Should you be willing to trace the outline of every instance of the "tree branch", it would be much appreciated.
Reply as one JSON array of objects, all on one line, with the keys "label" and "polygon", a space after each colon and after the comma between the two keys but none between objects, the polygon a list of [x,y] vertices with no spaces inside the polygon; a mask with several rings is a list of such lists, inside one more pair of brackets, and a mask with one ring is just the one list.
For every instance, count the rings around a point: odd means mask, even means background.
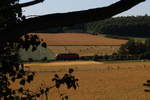
[{"label": "tree branch", "polygon": [[89,9],[89,10],[73,12],[65,13],[50,14],[33,18],[30,18],[23,21],[17,24],[10,27],[5,30],[5,33],[9,34],[11,31],[14,36],[15,33],[15,35],[19,34],[20,35],[31,32],[35,32],[35,31],[44,29],[54,27],[68,26],[69,25],[85,23],[94,21],[101,20],[112,17],[113,16],[120,13],[125,11],[144,1],[146,0],[121,0],[107,7],[98,8],[94,9]]},{"label": "tree branch", "polygon": [[16,4],[12,6],[5,8],[7,7],[4,7],[0,8],[0,12],[2,12],[12,9],[17,9],[19,6],[19,8],[31,6],[42,2],[45,0],[33,0],[35,1],[25,2],[27,3]]},{"label": "tree branch", "polygon": [[101,20],[112,17],[113,16],[120,13],[125,11],[142,2],[146,0],[122,0],[118,2],[107,7],[100,8],[87,10],[83,11],[72,12],[66,13],[51,14],[37,17],[28,19],[21,23],[22,26],[27,28],[25,30],[28,32],[34,32],[34,31],[46,28],[62,26],[66,26],[70,25],[77,24],[85,23],[93,21]]},{"label": "tree branch", "polygon": [[31,1],[26,3],[19,4],[20,7],[26,7],[40,3],[44,1],[45,0],[33,0],[35,1]]}]

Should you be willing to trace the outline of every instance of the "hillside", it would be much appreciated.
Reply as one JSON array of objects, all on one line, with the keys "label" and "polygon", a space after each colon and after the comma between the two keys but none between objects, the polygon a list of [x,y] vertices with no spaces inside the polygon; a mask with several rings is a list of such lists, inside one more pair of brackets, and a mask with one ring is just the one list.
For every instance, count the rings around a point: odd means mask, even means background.
[{"label": "hillside", "polygon": [[38,50],[34,52],[32,52],[31,48],[27,51],[21,49],[19,53],[22,60],[25,61],[32,61],[30,60],[39,61],[43,61],[44,59],[53,60],[55,59],[58,54],[63,53],[76,53],[80,55],[81,56],[87,56],[102,55],[106,55],[104,54],[110,55],[118,50],[121,44],[123,44],[128,41],[127,40],[123,40],[119,39],[105,37],[102,35],[93,35],[85,33],[35,33],[48,44],[48,48],[46,48],[38,47]]},{"label": "hillside", "polygon": [[60,54],[61,53],[76,53],[80,55],[81,56],[90,56],[99,55],[103,55],[107,54],[110,55],[118,50],[121,44],[123,44],[127,42],[127,40],[116,39],[114,38],[109,38],[102,35],[93,35],[85,33],[50,33],[38,33],[37,35],[45,41],[46,41],[48,45],[48,49],[54,53],[56,55]]},{"label": "hillside", "polygon": [[112,38],[108,38],[101,35],[94,35],[83,33],[62,33],[58,34],[54,33],[56,34],[42,33],[41,33],[36,34],[46,41],[48,45],[120,45],[125,43],[126,42],[128,41],[126,40],[116,39]]}]

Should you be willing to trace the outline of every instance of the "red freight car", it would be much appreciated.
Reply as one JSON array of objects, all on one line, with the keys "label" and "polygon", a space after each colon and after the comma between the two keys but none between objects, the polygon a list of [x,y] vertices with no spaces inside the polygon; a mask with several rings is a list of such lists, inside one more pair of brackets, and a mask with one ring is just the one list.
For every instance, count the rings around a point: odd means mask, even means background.
[{"label": "red freight car", "polygon": [[59,54],[56,56],[56,60],[78,60],[79,58],[79,54],[75,53],[62,53],[60,54]]}]

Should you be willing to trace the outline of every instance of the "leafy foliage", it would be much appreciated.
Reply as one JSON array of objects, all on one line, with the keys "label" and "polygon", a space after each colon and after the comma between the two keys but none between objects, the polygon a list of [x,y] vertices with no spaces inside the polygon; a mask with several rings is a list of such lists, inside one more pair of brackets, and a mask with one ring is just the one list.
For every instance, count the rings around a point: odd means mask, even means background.
[{"label": "leafy foliage", "polygon": [[69,74],[66,74],[62,77],[64,78],[60,78],[56,73],[53,79],[51,80],[56,82],[55,83],[56,88],[58,88],[62,85],[60,84],[66,84],[68,89],[72,88],[76,89],[78,86],[78,82],[77,84],[78,80],[79,79],[75,78],[76,77],[72,75],[72,74],[74,70],[73,69],[69,69]]},{"label": "leafy foliage", "polygon": [[37,35],[29,34],[30,35],[27,34],[25,35],[21,38],[17,40],[19,41],[16,41],[20,44],[19,45],[18,44],[19,48],[23,48],[23,49],[27,50],[31,47],[29,46],[32,46],[32,51],[35,51],[39,45],[40,45],[45,48],[47,47],[47,44],[41,40],[40,39]]},{"label": "leafy foliage", "polygon": [[[25,19],[23,15],[22,16],[22,11],[21,7],[17,6],[19,7],[13,8],[13,6],[14,6],[18,4],[19,4],[19,0],[1,0],[0,3],[0,11],[1,9],[0,19],[2,19],[0,22],[0,27],[3,28],[4,28],[13,24],[18,23],[22,20],[24,20]],[[8,10],[4,10],[7,9],[10,8],[12,8]]]},{"label": "leafy foliage", "polygon": [[[33,97],[28,90],[26,90],[21,86],[25,86],[26,83],[31,83],[33,81],[35,73],[33,72],[28,71],[24,69],[24,65],[20,62],[18,52],[19,48],[25,48],[23,49],[28,50],[31,45],[33,49],[33,51],[42,43],[36,35],[25,35],[25,36],[17,41],[1,42],[0,49],[0,98],[4,98],[4,100],[16,100],[20,99],[27,100],[30,96],[30,98]],[[13,90],[15,89],[10,88],[11,83],[18,82],[15,80],[18,80],[20,85],[20,88],[17,90]],[[18,96],[19,93],[23,94],[20,96]]]},{"label": "leafy foliage", "polygon": [[[38,37],[35,35],[26,35],[22,37],[22,38],[15,42],[1,42],[0,49],[0,99],[4,98],[4,100],[35,100],[42,95],[46,95],[47,96],[50,89],[55,88],[60,88],[61,85],[64,84],[69,88],[74,88],[75,90],[78,86],[78,80],[76,77],[71,74],[75,71],[73,69],[69,69],[68,74],[66,74],[61,78],[56,74],[52,80],[53,82],[54,80],[55,84],[54,86],[49,86],[45,88],[41,87],[39,87],[39,91],[35,92],[32,91],[28,89],[25,89],[24,87],[28,82],[29,84],[34,80],[35,72],[31,72],[27,70],[24,69],[24,65],[19,59],[18,52],[19,48],[23,48],[26,50],[28,50],[31,45],[33,49],[33,51],[40,45],[45,44],[44,46],[45,48],[46,43],[42,41],[40,41],[39,37]],[[10,87],[12,83],[19,84],[20,87],[17,89],[10,88]],[[61,95],[62,100],[63,98],[68,99],[68,96]]]},{"label": "leafy foliage", "polygon": [[[36,35],[32,34],[25,34],[25,35],[19,38],[17,38],[17,40],[4,41],[0,41],[0,86],[0,99],[5,100],[36,100],[37,97],[39,97],[44,94],[47,95],[47,94],[51,88],[56,87],[56,86],[44,88],[40,87],[38,92],[34,92],[28,89],[24,88],[24,87],[27,83],[29,84],[34,80],[35,72],[32,72],[24,68],[24,64],[20,61],[18,53],[19,49],[22,48],[26,50],[26,51],[31,47],[32,47],[32,51],[35,51],[39,45],[40,45],[45,48],[47,47],[47,44]],[[1,1],[0,2],[0,30],[4,30],[10,27],[13,27],[13,25],[18,24],[22,21],[26,19],[25,18],[22,14],[22,11],[21,6],[24,6],[33,5],[40,2],[43,2],[43,0],[36,0],[26,3],[25,3],[22,5],[19,4],[19,0],[3,0]],[[71,73],[65,75],[69,75],[63,80],[71,80],[69,81],[63,81],[68,84],[70,83],[68,82],[76,83],[73,75],[72,77],[71,74],[73,71],[71,71]],[[11,88],[12,83],[18,84],[20,88],[16,89]],[[76,87],[76,84],[72,85],[72,86]]]}]

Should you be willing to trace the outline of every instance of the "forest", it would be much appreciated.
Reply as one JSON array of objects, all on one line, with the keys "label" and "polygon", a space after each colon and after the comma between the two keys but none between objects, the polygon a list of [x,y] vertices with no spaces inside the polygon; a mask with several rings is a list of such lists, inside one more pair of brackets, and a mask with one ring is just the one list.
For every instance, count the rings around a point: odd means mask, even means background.
[{"label": "forest", "polygon": [[145,37],[150,36],[150,16],[144,15],[146,16],[134,16],[120,17],[116,17],[108,19],[102,21],[98,21],[93,23],[89,23],[85,25],[86,29],[87,32],[90,33],[96,33],[94,34],[98,33],[110,35],[124,36],[139,37]]},{"label": "forest", "polygon": [[141,37],[145,37],[150,36],[150,16],[146,15],[144,16],[128,16],[118,17],[114,17],[107,19],[99,21],[92,22],[84,24],[77,24],[72,26],[66,27],[59,27],[55,28],[47,29],[38,32],[54,33],[53,32],[57,33],[68,32],[81,32],[88,33],[96,35],[98,34],[102,34],[114,36],[120,36]]}]

